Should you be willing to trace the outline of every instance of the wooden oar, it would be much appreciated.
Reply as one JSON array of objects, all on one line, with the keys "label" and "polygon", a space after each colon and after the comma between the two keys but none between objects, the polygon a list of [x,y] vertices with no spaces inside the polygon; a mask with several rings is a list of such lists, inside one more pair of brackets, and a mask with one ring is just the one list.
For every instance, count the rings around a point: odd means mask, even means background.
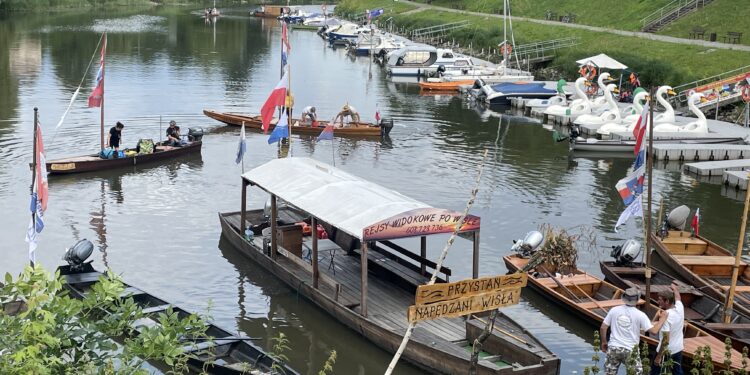
[{"label": "wooden oar", "polygon": [[[533,345],[521,338],[511,333],[497,327],[498,326],[493,326],[493,329],[503,334],[511,337],[515,339],[528,346],[533,346]],[[473,318],[486,325],[488,322],[479,317],[475,315],[474,314]]]}]

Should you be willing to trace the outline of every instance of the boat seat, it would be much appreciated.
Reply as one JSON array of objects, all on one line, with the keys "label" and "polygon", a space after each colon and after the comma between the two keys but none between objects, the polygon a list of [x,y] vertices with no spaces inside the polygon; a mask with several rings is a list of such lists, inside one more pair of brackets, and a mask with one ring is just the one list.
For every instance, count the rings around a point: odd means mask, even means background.
[{"label": "boat seat", "polygon": [[[714,256],[692,255],[674,255],[675,259],[680,263],[687,266],[697,266],[701,265],[712,266],[733,266],[735,261],[734,257],[730,256]],[[741,264],[743,266],[748,265],[742,261]]]},{"label": "boat seat", "polygon": [[143,313],[144,314],[148,314],[161,312],[166,310],[172,305],[168,304],[163,304],[165,305],[160,305],[142,309]]},{"label": "boat seat", "polygon": [[[614,273],[620,275],[645,275],[645,267],[607,267]],[[659,272],[652,269],[652,277]]]},{"label": "boat seat", "polygon": [[746,323],[706,323],[705,326],[707,328],[717,330],[728,330],[732,331],[737,330],[750,330],[750,324]]},{"label": "boat seat", "polygon": [[[750,292],[750,286],[746,285],[737,285],[735,288],[735,292]],[[721,285],[721,288],[724,290],[729,290],[731,286],[727,285]]]},{"label": "boat seat", "polygon": [[[619,306],[624,304],[624,301],[621,299],[610,299],[612,300],[595,301],[597,302],[591,301],[577,303],[577,305],[583,308],[587,309],[608,308]],[[639,298],[638,305],[644,304],[645,300]]]},{"label": "boat seat", "polygon": [[[601,280],[595,277],[591,276],[587,274],[575,274],[577,275],[569,276],[557,277],[557,279],[561,284],[565,286],[582,285],[597,284],[601,282]],[[555,288],[559,286],[557,282],[553,278],[549,277],[544,277],[537,280],[546,286],[551,288]]]}]

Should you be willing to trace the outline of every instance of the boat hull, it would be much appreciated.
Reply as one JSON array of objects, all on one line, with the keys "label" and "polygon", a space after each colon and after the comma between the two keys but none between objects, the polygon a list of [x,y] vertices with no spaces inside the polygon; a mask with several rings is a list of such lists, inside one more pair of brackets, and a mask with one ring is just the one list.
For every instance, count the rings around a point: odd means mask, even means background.
[{"label": "boat hull", "polygon": [[[236,126],[241,126],[245,124],[246,128],[262,131],[262,120],[260,116],[250,116],[232,113],[225,113],[208,110],[202,111],[206,116],[229,125]],[[366,123],[354,123],[347,127],[335,128],[333,132],[334,136],[369,137],[379,137],[387,135],[386,128],[374,124]],[[325,128],[328,122],[324,121],[319,121],[317,127],[308,126],[304,125],[291,127],[291,133],[298,134],[319,135]],[[268,130],[272,130],[275,126],[273,119]],[[292,119],[291,124],[300,120],[298,119]]]},{"label": "boat hull", "polygon": [[[228,220],[229,216],[239,213],[219,213],[223,235],[237,250],[269,271],[303,296],[337,320],[388,352],[393,353],[398,349],[403,337],[403,331],[380,325],[371,319],[363,316],[349,307],[325,294],[319,289],[313,288],[311,280],[299,277],[264,252],[254,244],[245,240],[242,236]],[[454,374],[465,373],[469,367],[469,355],[458,357],[440,349],[439,345],[435,345],[434,336],[427,335],[423,337],[416,331],[403,354],[404,358],[412,363],[433,373],[446,374]],[[487,362],[480,361],[477,367],[477,375],[523,374],[559,374],[559,358],[553,357],[537,365],[527,366],[522,369],[489,367]]]},{"label": "boat hull", "polygon": [[147,164],[195,153],[200,153],[202,145],[202,141],[195,141],[181,147],[170,147],[163,151],[157,151],[164,146],[157,146],[157,150],[153,153],[113,159],[102,159],[97,154],[78,157],[65,158],[47,161],[46,166],[48,173],[52,175],[80,173],[98,171],[121,168],[129,166],[133,166]]}]

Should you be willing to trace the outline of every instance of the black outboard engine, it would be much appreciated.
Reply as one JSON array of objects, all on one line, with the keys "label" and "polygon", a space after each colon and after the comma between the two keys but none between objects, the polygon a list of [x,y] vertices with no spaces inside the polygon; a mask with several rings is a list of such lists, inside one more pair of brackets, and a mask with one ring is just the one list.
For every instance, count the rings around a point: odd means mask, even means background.
[{"label": "black outboard engine", "polygon": [[663,238],[667,235],[668,231],[672,230],[683,231],[687,223],[687,219],[690,213],[690,208],[685,205],[681,205],[670,212],[664,219],[659,235]]},{"label": "black outboard engine", "polygon": [[532,231],[527,233],[524,239],[515,240],[513,241],[514,245],[510,249],[515,252],[524,258],[529,258],[544,242],[544,238],[543,234],[538,231]]},{"label": "black outboard engine", "polygon": [[204,132],[202,128],[189,128],[188,136],[188,140],[192,142],[195,141],[201,141],[204,134]]},{"label": "black outboard engine", "polygon": [[388,136],[392,129],[394,125],[394,123],[393,119],[390,119],[383,117],[380,121],[378,125],[380,126],[380,133],[381,137]]},{"label": "black outboard engine", "polygon": [[442,77],[446,71],[446,69],[445,65],[441,64],[437,67],[436,74],[437,77]]},{"label": "black outboard engine", "polygon": [[633,261],[640,255],[641,251],[641,244],[634,239],[629,239],[621,245],[617,246],[612,246],[612,250],[610,255],[614,260],[616,266],[621,267],[627,267],[632,266]]},{"label": "black outboard engine", "polygon": [[81,271],[85,265],[92,261],[86,262],[89,256],[93,253],[94,246],[88,239],[82,239],[68,249],[67,248],[63,258],[69,265],[71,271]]}]

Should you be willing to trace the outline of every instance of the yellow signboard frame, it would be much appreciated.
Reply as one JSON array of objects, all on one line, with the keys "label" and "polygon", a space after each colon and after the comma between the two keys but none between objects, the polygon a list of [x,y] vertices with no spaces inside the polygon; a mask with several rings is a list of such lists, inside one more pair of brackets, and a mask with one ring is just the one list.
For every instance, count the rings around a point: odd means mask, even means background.
[{"label": "yellow signboard frame", "polygon": [[430,285],[422,285],[418,286],[415,298],[415,305],[422,305],[485,293],[487,292],[507,289],[525,287],[527,284],[527,273],[515,273],[513,274],[496,276],[473,279],[468,279],[450,283],[438,283]]},{"label": "yellow signboard frame", "polygon": [[408,319],[409,323],[442,318],[456,317],[495,309],[519,303],[521,290],[519,286],[518,288],[493,291],[455,299],[433,303],[428,305],[422,305],[410,306],[408,312]]}]

